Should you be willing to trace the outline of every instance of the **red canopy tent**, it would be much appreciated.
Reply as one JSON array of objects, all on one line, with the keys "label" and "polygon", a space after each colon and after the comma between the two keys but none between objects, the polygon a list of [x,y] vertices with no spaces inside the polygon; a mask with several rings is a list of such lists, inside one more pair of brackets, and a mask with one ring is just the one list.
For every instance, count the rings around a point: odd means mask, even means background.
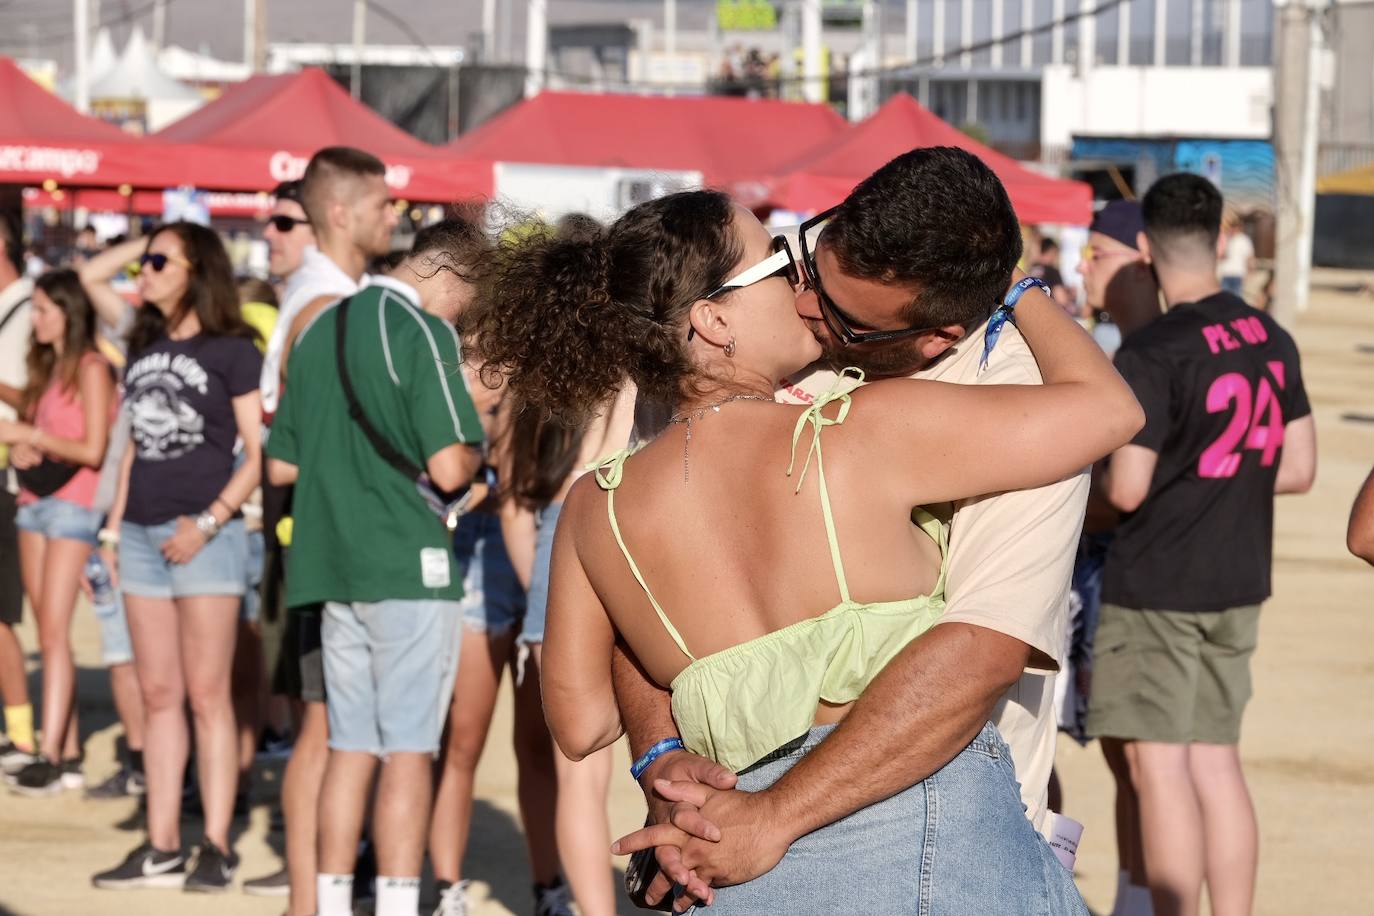
[{"label": "red canopy tent", "polygon": [[845,121],[826,105],[719,97],[656,97],[629,95],[544,92],[507,110],[454,141],[447,149],[465,159],[532,164],[700,171],[707,186],[720,187],[749,202],[764,191],[756,179],[795,157],[796,151],[808,149],[843,130]]},{"label": "red canopy tent", "polygon": [[85,116],[28,77],[11,59],[0,57],[0,183],[38,185],[50,179],[65,187],[165,187],[182,182],[180,157],[173,151],[135,137],[106,122]]},{"label": "red canopy tent", "polygon": [[917,147],[957,146],[981,158],[1002,180],[1020,219],[1026,223],[1060,223],[1087,226],[1092,216],[1092,191],[1086,183],[1041,175],[976,141],[931,113],[908,94],[897,94],[868,119],[816,147],[776,173],[770,184],[769,201],[778,207],[799,212],[819,211],[839,203],[858,183],[892,158]]},{"label": "red canopy tent", "polygon": [[450,153],[418,140],[353,98],[322,70],[312,68],[289,74],[256,76],[227,90],[220,98],[163,129],[153,137],[162,143],[186,145],[193,185],[218,191],[269,191],[277,182],[300,178],[311,155],[323,146],[344,145],[367,150],[382,159],[387,167],[387,181],[396,196],[414,201],[442,202],[491,194],[491,164],[460,161]]}]

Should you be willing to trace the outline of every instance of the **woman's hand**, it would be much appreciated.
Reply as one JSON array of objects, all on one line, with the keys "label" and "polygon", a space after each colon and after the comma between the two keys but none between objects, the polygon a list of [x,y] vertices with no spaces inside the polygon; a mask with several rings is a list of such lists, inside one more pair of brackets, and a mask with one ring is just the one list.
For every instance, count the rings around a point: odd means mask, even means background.
[{"label": "woman's hand", "polygon": [[207,539],[197,526],[195,520],[188,516],[182,516],[178,518],[176,530],[161,546],[161,551],[168,562],[179,565],[187,564],[207,543]]},{"label": "woman's hand", "polygon": [[11,447],[9,454],[9,464],[17,470],[26,470],[38,466],[44,460],[42,451],[24,441]]}]

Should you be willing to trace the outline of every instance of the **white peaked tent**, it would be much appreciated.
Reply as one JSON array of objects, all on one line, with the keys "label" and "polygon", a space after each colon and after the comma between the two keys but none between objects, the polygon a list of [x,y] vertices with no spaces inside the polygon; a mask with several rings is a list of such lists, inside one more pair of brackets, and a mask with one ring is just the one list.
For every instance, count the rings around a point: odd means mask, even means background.
[{"label": "white peaked tent", "polygon": [[152,132],[199,107],[206,100],[199,91],[168,76],[159,67],[155,53],[146,40],[141,28],[135,27],[124,50],[114,67],[102,76],[92,81],[89,98],[96,107],[142,106],[147,130]]},{"label": "white peaked tent", "polygon": [[93,82],[100,80],[115,67],[118,61],[109,28],[103,28],[98,31],[92,50],[88,71]]},{"label": "white peaked tent", "polygon": [[211,56],[206,50],[194,51],[175,45],[168,45],[160,51],[157,59],[162,71],[176,79],[198,83],[240,83],[252,76],[252,67],[241,62],[219,60]]},{"label": "white peaked tent", "polygon": [[[92,48],[87,69],[88,77],[92,84],[101,80],[115,67],[118,61],[109,28],[102,28],[98,32]],[[59,94],[69,102],[75,98],[75,76],[73,75],[62,81],[59,87]]]}]

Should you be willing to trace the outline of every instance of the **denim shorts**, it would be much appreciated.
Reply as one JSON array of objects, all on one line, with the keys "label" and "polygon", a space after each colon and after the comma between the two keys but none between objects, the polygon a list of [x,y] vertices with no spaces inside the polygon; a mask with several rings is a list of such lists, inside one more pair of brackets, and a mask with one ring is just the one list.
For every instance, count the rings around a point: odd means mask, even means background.
[{"label": "denim shorts", "polygon": [[450,705],[461,639],[459,602],[444,600],[390,600],[375,602],[325,602],[322,635],[330,749],[383,756],[402,752],[437,754],[442,730]]},{"label": "denim shorts", "polygon": [[[111,601],[103,604],[92,601],[92,610],[99,624],[100,634],[102,664],[107,667],[130,663],[133,659],[133,651],[122,593],[117,589],[111,589]],[[98,553],[92,555],[92,562],[104,565]]]},{"label": "denim shorts", "polygon": [[[812,914],[861,913],[867,916],[992,913],[1007,916],[1038,914],[1090,916],[1069,872],[1025,816],[1008,746],[990,723],[956,758],[925,780],[904,791],[797,840],[774,869],[749,883],[717,889],[713,907],[691,911],[708,916],[766,913]],[[835,728],[822,725],[741,773],[737,788],[754,793],[772,785]]]},{"label": "denim shorts", "polygon": [[246,588],[249,553],[246,530],[242,519],[232,519],[185,564],[171,564],[162,554],[161,545],[176,530],[177,520],[147,526],[125,521],[121,524],[119,560],[120,588],[125,594],[150,598],[171,598],[207,595],[242,596]]},{"label": "denim shorts", "polygon": [[462,516],[454,535],[454,553],[459,569],[463,570],[463,597],[460,603],[462,609],[464,626],[471,632],[500,636],[512,632],[526,616],[526,598],[507,553],[498,516],[487,512],[473,512]]},{"label": "denim shorts", "polygon": [[535,558],[524,623],[517,642],[522,645],[538,644],[543,643],[548,603],[551,560],[555,532],[562,506],[562,502],[553,502],[541,509],[536,517],[538,526]]},{"label": "denim shorts", "polygon": [[19,529],[37,533],[48,539],[65,539],[81,541],[94,546],[97,542],[97,535],[104,518],[104,513],[69,501],[50,496],[18,507],[15,523]]}]

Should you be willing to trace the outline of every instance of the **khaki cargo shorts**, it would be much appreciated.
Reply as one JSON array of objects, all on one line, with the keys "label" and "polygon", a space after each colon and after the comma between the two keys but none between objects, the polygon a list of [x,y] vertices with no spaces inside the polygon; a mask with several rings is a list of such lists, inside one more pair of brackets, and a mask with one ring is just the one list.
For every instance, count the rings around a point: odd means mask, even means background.
[{"label": "khaki cargo shorts", "polygon": [[1206,613],[1157,610],[1138,610],[1103,604],[1096,638],[1086,731],[1091,736],[1170,743],[1236,744],[1239,740],[1241,717],[1252,692],[1250,660],[1256,645],[1260,606],[1253,605]]}]

